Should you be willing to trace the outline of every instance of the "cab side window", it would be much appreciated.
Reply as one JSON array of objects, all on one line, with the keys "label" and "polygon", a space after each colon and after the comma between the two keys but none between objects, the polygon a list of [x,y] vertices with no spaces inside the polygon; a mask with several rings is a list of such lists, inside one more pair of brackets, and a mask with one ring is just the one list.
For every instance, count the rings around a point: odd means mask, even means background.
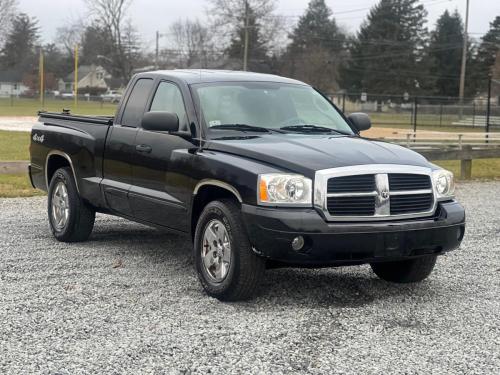
[{"label": "cab side window", "polygon": [[151,105],[150,111],[163,111],[177,114],[179,121],[179,129],[184,130],[189,129],[188,120],[181,91],[176,85],[168,82],[161,82],[158,87]]}]

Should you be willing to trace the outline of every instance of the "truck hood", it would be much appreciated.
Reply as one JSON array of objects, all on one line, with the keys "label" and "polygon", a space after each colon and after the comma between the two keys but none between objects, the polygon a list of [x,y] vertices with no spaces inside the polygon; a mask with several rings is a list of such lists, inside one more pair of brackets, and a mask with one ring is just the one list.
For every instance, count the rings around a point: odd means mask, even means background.
[{"label": "truck hood", "polygon": [[417,153],[401,146],[380,141],[376,141],[356,136],[285,134],[267,134],[257,136],[222,138],[209,141],[205,148],[215,151],[225,152],[260,161],[284,169],[312,177],[317,170],[340,167],[370,164],[397,164],[430,167],[432,166],[424,157]]}]

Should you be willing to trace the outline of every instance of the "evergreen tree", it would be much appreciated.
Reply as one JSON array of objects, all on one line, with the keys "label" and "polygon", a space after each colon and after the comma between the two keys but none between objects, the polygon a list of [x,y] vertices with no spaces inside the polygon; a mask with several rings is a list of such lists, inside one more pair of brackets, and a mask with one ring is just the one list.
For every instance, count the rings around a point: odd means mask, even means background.
[{"label": "evergreen tree", "polygon": [[351,54],[349,64],[343,68],[343,86],[350,91],[402,95],[406,92],[413,94],[420,92],[421,68],[420,64],[427,31],[424,25],[426,14],[424,7],[415,0],[381,0],[378,4],[372,8],[366,20],[362,25],[350,49]]},{"label": "evergreen tree", "polygon": [[[215,31],[211,37],[215,45],[228,46],[224,50],[227,56],[242,64],[238,66],[243,68],[245,37],[245,31],[248,30],[248,70],[269,72],[272,64],[272,59],[270,51],[280,40],[282,29],[281,18],[273,15],[277,0],[208,0],[211,5],[210,14],[211,27]],[[248,25],[245,29],[248,17]]]},{"label": "evergreen tree", "polygon": [[0,54],[0,64],[2,69],[17,69],[27,73],[33,71],[37,65],[38,58],[36,51],[36,47],[39,37],[39,33],[36,19],[32,18],[22,12],[12,20],[12,25],[9,33],[7,34],[4,46]]},{"label": "evergreen tree", "polygon": [[464,29],[460,15],[456,10],[452,15],[446,10],[437,21],[436,28],[431,34],[430,42],[427,49],[425,60],[428,61],[429,69],[427,84],[429,90],[429,94],[440,96],[446,96],[453,97],[458,96],[459,90],[459,79],[461,68],[463,39],[464,37]]},{"label": "evergreen tree", "polygon": [[344,34],[340,31],[335,21],[332,17],[332,11],[326,4],[324,0],[311,0],[305,13],[299,20],[297,25],[290,36],[291,42],[283,59],[283,73],[298,79],[303,80],[320,89],[327,91],[338,89],[337,78],[337,70],[346,38]]},{"label": "evergreen tree", "polygon": [[72,72],[74,65],[73,59],[69,59],[67,55],[53,43],[50,43],[43,46],[44,62],[46,81],[46,88],[56,89],[58,87],[56,85],[52,85],[52,86],[48,84],[48,77],[50,73],[53,77],[62,78],[66,77],[68,74]]},{"label": "evergreen tree", "polygon": [[[474,67],[474,78],[477,82],[481,90],[485,91],[487,87],[488,75],[495,73],[494,68],[498,63],[498,59],[500,59],[500,16],[497,16],[490,24],[490,29],[482,38],[482,40],[479,46]],[[500,79],[500,76],[495,76],[496,79]]]},{"label": "evergreen tree", "polygon": [[[261,30],[261,25],[256,16],[255,12],[251,6],[248,6],[248,60],[267,60],[267,49],[265,43],[262,39]],[[229,57],[239,59],[243,59],[244,54],[245,36],[245,24],[237,24],[234,36],[230,42],[230,44],[226,51]]]},{"label": "evergreen tree", "polygon": [[[83,65],[95,64],[105,66],[110,72],[112,68],[112,61],[108,60],[113,56],[113,40],[110,34],[106,29],[96,22],[94,22],[84,29],[80,44],[80,63]],[[101,58],[98,56],[103,56],[106,58]]]}]

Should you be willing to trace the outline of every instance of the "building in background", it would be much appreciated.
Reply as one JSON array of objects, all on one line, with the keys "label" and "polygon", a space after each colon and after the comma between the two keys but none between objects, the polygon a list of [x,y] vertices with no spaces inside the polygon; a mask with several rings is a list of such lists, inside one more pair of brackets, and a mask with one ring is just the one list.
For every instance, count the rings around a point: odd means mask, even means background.
[{"label": "building in background", "polygon": [[0,97],[8,97],[12,96],[17,97],[21,96],[29,91],[29,87],[23,83],[23,73],[19,71],[13,70],[6,70],[4,71],[0,71]]},{"label": "building in background", "polygon": [[[116,83],[115,82],[110,74],[101,66],[91,64],[93,65],[83,65],[78,68],[78,93],[81,94],[99,95],[113,89],[119,89],[119,87],[113,87],[108,85]],[[58,86],[61,93],[74,93],[74,78],[75,76],[74,71],[65,77],[65,79],[60,79]]]}]

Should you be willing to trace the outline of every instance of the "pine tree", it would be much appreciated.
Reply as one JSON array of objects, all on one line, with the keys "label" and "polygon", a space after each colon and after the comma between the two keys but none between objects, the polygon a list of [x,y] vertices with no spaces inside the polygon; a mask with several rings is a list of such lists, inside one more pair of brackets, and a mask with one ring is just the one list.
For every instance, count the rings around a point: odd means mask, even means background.
[{"label": "pine tree", "polygon": [[446,10],[437,21],[436,28],[431,34],[430,42],[426,51],[426,60],[429,64],[428,83],[429,94],[440,96],[446,96],[453,97],[458,96],[459,90],[459,78],[461,69],[462,51],[464,33],[464,29],[461,17],[456,10],[452,15]]},{"label": "pine tree", "polygon": [[[249,4],[248,11],[248,60],[265,60],[267,57],[267,49],[265,43],[262,39],[261,30],[261,25],[252,7]],[[245,36],[245,24],[239,24],[236,29],[234,36],[231,40],[230,44],[226,51],[229,57],[237,59],[243,59],[244,54]]]},{"label": "pine tree", "polygon": [[35,69],[37,62],[36,47],[39,37],[39,33],[36,19],[32,18],[22,12],[12,20],[11,31],[7,34],[4,46],[0,54],[0,64],[3,69],[17,69],[28,73]]},{"label": "pine tree", "polygon": [[[490,24],[490,30],[482,37],[482,41],[478,49],[476,60],[474,66],[474,72],[475,70],[474,78],[478,83],[480,89],[484,91],[487,88],[488,76],[496,72],[493,68],[500,63],[496,60],[500,59],[500,16],[497,16]],[[500,79],[500,75],[493,78]]]},{"label": "pine tree", "polygon": [[210,13],[211,25],[214,31],[212,38],[215,45],[228,46],[224,50],[228,56],[241,63],[240,67],[243,67],[245,38],[245,31],[248,31],[248,69],[254,71],[268,71],[272,60],[270,51],[279,39],[281,29],[281,19],[273,14],[277,0],[208,0],[211,5]]},{"label": "pine tree", "polygon": [[414,94],[420,91],[421,70],[419,64],[422,58],[422,53],[427,33],[425,26],[426,11],[422,5],[418,4],[418,0],[382,0],[372,8],[366,20],[362,25],[350,50],[351,54],[349,64],[343,68],[343,86],[350,91],[402,95],[406,92]]},{"label": "pine tree", "polygon": [[324,0],[311,0],[305,13],[300,18],[297,25],[289,37],[292,40],[283,59],[283,73],[301,80],[305,81],[314,86],[325,91],[330,91],[338,89],[337,79],[339,63],[346,38],[337,25],[332,15],[332,11],[326,4]]}]

